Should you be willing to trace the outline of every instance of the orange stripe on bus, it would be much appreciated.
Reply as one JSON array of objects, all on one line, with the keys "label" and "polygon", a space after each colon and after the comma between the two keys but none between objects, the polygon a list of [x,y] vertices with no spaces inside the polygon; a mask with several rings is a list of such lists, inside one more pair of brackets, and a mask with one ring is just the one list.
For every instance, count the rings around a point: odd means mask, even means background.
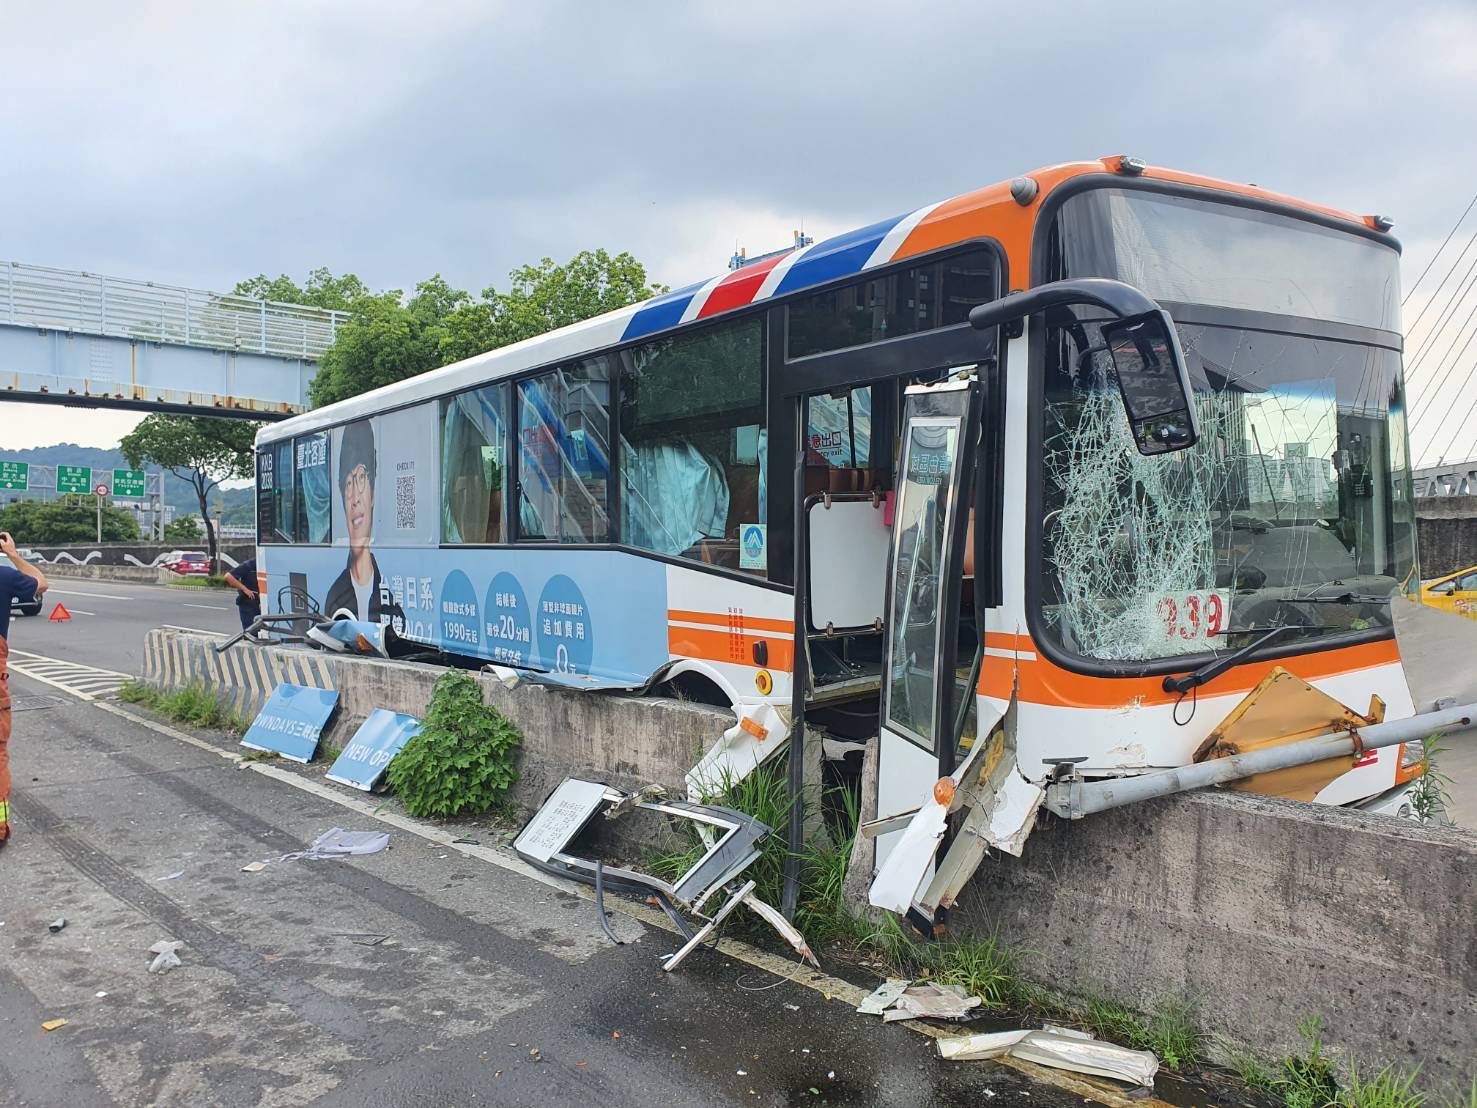
[{"label": "orange stripe on bus", "polygon": [[669,649],[672,654],[683,657],[750,666],[755,666],[754,645],[761,641],[767,643],[768,656],[766,668],[787,672],[792,671],[793,653],[793,640],[786,638],[770,638],[758,636],[733,634],[727,631],[671,626],[669,630]]},{"label": "orange stripe on bus", "polygon": [[680,610],[668,610],[668,620],[689,623],[697,623],[726,629],[730,628],[740,631],[769,631],[788,635],[793,633],[793,621],[759,617],[741,613],[710,613]]},{"label": "orange stripe on bus", "polygon": [[[982,667],[978,690],[982,695],[1008,700],[1018,676],[1021,701],[1068,707],[1117,708],[1132,704],[1144,706],[1171,704],[1180,698],[1162,689],[1162,677],[1106,678],[1077,673],[1064,669],[1039,652],[1035,660],[987,657]],[[1255,687],[1275,666],[1284,668],[1309,681],[1400,662],[1394,640],[1383,641],[1287,658],[1248,663],[1231,670],[1202,691],[1207,695],[1245,694]]]}]

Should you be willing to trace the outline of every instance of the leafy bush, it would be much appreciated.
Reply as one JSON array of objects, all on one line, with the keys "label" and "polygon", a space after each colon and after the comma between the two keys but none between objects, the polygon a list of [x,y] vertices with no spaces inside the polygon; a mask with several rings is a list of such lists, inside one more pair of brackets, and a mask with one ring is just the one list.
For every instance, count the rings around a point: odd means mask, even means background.
[{"label": "leafy bush", "polygon": [[481,688],[473,677],[455,669],[442,675],[434,685],[427,715],[420,730],[391,761],[386,776],[412,816],[442,818],[489,811],[497,806],[517,778],[515,762],[522,734],[503,714],[483,703]]}]

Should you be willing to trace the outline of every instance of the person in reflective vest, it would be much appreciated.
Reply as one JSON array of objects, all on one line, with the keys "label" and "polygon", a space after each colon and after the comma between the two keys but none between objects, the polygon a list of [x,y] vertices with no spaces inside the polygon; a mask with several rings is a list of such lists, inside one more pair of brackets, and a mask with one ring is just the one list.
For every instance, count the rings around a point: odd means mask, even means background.
[{"label": "person in reflective vest", "polygon": [[46,591],[49,583],[43,574],[21,556],[11,535],[0,530],[0,551],[14,567],[0,565],[0,847],[8,841],[10,834],[9,794],[11,785],[8,758],[8,743],[11,731],[11,706],[8,684],[8,640],[10,616],[13,603],[29,604]]}]

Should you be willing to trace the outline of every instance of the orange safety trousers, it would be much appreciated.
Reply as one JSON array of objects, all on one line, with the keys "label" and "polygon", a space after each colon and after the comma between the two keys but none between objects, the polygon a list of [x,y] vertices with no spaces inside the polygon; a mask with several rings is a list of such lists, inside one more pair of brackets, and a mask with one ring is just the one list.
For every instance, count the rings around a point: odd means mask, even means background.
[{"label": "orange safety trousers", "polygon": [[0,842],[9,836],[9,811],[8,804],[11,783],[8,756],[8,743],[11,731],[11,704],[8,685],[8,644],[4,637],[0,635]]}]

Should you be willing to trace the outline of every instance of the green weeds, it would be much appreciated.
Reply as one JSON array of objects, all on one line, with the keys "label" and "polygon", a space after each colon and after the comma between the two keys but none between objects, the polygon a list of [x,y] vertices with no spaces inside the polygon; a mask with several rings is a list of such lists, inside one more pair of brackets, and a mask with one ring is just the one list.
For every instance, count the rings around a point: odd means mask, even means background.
[{"label": "green weeds", "polygon": [[119,699],[151,709],[173,722],[193,727],[223,730],[237,735],[244,734],[250,723],[221,702],[217,694],[197,683],[167,694],[135,680],[125,683],[118,691]]},{"label": "green weeds", "polygon": [[1423,823],[1430,822],[1444,813],[1449,803],[1450,777],[1439,770],[1436,765],[1437,757],[1446,749],[1434,735],[1422,740],[1421,772],[1408,794],[1413,811]]}]

